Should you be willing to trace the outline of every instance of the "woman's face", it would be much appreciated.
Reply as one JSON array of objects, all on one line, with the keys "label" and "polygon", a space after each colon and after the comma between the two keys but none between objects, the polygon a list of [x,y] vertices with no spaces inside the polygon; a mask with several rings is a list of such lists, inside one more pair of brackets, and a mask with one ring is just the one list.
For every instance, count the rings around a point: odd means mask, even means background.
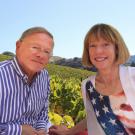
[{"label": "woman's face", "polygon": [[116,60],[115,45],[113,43],[109,42],[106,40],[102,38],[100,38],[96,40],[91,40],[89,43],[89,56],[92,63],[98,70],[102,70],[110,68],[113,66],[114,66]]}]

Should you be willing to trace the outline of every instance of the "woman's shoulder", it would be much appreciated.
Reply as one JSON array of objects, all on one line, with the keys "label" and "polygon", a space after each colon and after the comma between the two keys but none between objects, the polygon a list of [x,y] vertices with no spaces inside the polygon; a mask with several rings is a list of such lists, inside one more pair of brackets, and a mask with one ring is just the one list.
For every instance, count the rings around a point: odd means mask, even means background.
[{"label": "woman's shoulder", "polygon": [[86,84],[86,82],[90,81],[91,76],[88,77],[82,81],[82,84]]},{"label": "woman's shoulder", "polygon": [[87,82],[90,81],[93,85],[94,87],[95,85],[95,80],[96,74],[94,75],[92,75],[82,81],[82,87],[84,88]]},{"label": "woman's shoulder", "polygon": [[124,64],[120,65],[120,68],[129,69],[134,69],[135,71],[135,67],[128,65],[122,65]]},{"label": "woman's shoulder", "polygon": [[120,71],[124,73],[125,72],[132,72],[130,73],[135,74],[135,67],[130,66],[120,65]]},{"label": "woman's shoulder", "polygon": [[130,78],[132,78],[135,82],[135,67],[128,66],[127,69],[128,67],[128,71]]},{"label": "woman's shoulder", "polygon": [[135,67],[127,66],[122,66],[124,65],[120,66],[120,75],[121,81],[122,79],[124,83],[126,78],[127,81],[127,78],[131,78],[129,79],[132,80],[134,83],[135,81]]},{"label": "woman's shoulder", "polygon": [[127,66],[128,69],[134,71],[135,73],[135,67],[129,66]]}]

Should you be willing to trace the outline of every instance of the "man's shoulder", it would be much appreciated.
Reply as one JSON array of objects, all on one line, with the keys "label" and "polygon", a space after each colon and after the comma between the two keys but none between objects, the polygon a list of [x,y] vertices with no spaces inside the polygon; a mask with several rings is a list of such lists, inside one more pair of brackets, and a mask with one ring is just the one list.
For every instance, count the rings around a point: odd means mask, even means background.
[{"label": "man's shoulder", "polygon": [[49,76],[49,74],[47,70],[45,69],[41,70],[41,71],[40,75],[43,76],[41,75],[45,76],[43,75],[48,76]]},{"label": "man's shoulder", "polygon": [[4,60],[6,61],[1,61],[0,64],[0,69],[3,68],[7,67],[7,66],[11,65],[11,60]]},{"label": "man's shoulder", "polygon": [[41,69],[41,73],[47,73],[48,75],[48,73],[47,69],[43,69],[42,71]]}]

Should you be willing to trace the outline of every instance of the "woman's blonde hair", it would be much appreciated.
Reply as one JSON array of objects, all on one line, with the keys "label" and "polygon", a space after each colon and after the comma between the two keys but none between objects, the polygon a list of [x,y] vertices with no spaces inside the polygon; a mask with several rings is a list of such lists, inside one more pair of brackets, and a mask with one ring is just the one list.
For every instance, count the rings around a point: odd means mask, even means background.
[{"label": "woman's blonde hair", "polygon": [[92,67],[93,65],[90,60],[89,51],[89,45],[92,40],[99,40],[97,39],[102,38],[108,41],[109,42],[113,43],[115,46],[116,62],[119,64],[124,64],[128,59],[130,55],[127,47],[122,37],[118,31],[113,27],[109,25],[105,24],[97,24],[93,26],[87,33],[84,40],[84,46],[82,58],[82,62],[84,66]]}]

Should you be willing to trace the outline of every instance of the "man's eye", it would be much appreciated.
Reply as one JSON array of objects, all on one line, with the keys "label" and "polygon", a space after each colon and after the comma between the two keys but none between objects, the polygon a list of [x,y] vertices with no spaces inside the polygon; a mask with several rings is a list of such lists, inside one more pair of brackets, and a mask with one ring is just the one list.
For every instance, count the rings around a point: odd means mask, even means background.
[{"label": "man's eye", "polygon": [[45,54],[49,54],[49,51],[44,51]]},{"label": "man's eye", "polygon": [[32,49],[38,49],[38,47],[34,46],[32,46]]}]

